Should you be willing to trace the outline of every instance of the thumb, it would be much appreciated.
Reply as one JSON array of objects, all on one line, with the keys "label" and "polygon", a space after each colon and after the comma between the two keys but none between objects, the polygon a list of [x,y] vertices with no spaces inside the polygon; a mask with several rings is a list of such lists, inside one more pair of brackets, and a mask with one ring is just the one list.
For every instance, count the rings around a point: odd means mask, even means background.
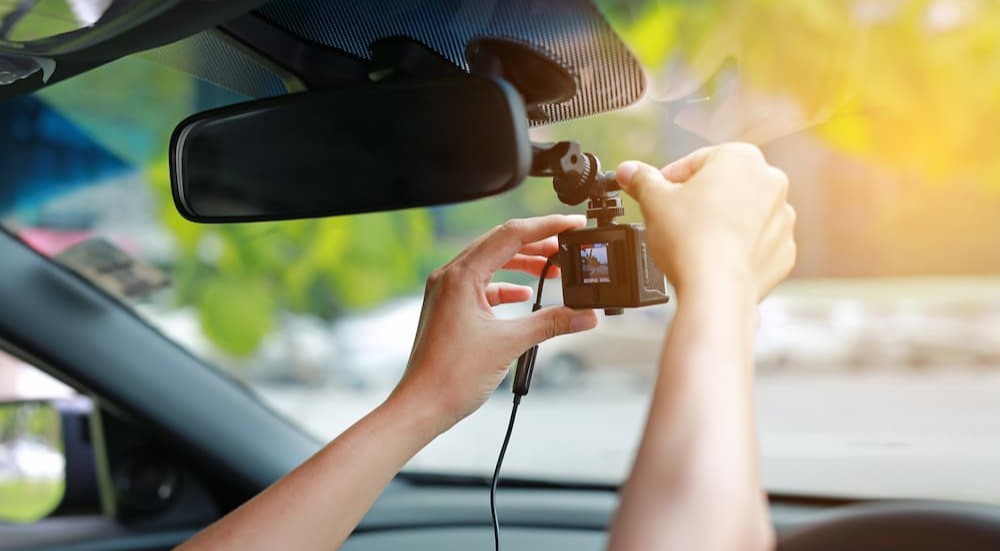
[{"label": "thumb", "polygon": [[528,315],[527,317],[512,321],[518,329],[518,349],[525,350],[543,341],[559,335],[584,331],[592,329],[598,325],[597,314],[592,310],[576,310],[562,306],[554,306],[541,309]]},{"label": "thumb", "polygon": [[716,154],[721,146],[709,146],[698,149],[682,158],[675,161],[663,168],[661,172],[669,181],[677,183],[684,183],[700,171]]},{"label": "thumb", "polygon": [[664,190],[676,185],[668,181],[660,171],[653,166],[636,161],[627,161],[618,166],[616,177],[620,187],[641,204],[643,201],[643,197],[647,197],[658,190]]}]

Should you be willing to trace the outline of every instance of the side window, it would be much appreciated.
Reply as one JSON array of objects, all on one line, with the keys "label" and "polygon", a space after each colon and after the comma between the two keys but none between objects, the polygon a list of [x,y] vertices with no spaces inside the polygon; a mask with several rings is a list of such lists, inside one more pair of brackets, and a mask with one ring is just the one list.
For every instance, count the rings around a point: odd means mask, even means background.
[{"label": "side window", "polygon": [[64,427],[67,409],[79,410],[81,405],[90,406],[87,399],[28,363],[0,350],[0,523],[31,523],[52,514],[62,504],[66,489],[67,464],[65,450],[65,430],[75,427]]}]

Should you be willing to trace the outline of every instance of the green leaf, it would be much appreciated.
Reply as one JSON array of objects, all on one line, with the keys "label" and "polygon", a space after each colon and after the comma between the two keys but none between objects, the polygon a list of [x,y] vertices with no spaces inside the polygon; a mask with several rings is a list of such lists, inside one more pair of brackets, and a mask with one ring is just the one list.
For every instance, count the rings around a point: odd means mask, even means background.
[{"label": "green leaf", "polygon": [[198,305],[202,328],[207,336],[222,350],[233,355],[243,357],[252,355],[260,343],[273,327],[276,307],[274,297],[269,287],[261,277],[224,277],[214,276],[204,282]]}]

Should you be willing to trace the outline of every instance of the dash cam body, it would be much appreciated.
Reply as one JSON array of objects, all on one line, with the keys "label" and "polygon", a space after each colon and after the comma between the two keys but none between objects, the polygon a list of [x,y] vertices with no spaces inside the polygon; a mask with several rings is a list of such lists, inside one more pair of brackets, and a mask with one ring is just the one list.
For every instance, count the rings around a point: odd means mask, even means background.
[{"label": "dash cam body", "polygon": [[575,206],[587,200],[587,218],[596,222],[596,226],[565,232],[559,235],[559,263],[562,273],[563,302],[568,307],[582,309],[604,309],[606,315],[622,314],[625,309],[665,303],[669,300],[664,276],[647,251],[644,226],[634,224],[616,224],[615,219],[625,214],[614,171],[601,171],[601,163],[593,154],[582,152],[577,142],[533,143],[532,176],[553,176],[553,188],[562,203]]},{"label": "dash cam body", "polygon": [[565,232],[559,235],[559,263],[562,274],[563,303],[572,308],[593,308],[609,310],[609,314],[620,313],[620,309],[640,307],[668,302],[664,276],[648,252],[645,237],[645,228],[636,224],[609,224]]}]

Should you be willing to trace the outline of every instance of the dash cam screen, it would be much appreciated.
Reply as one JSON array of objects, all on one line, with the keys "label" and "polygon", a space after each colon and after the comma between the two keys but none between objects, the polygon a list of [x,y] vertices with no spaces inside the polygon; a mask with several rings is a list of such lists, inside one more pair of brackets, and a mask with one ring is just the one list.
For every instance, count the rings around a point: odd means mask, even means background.
[{"label": "dash cam screen", "polygon": [[594,243],[592,244],[580,244],[579,251],[581,266],[582,279],[584,284],[603,283],[611,283],[608,261],[608,243]]}]

